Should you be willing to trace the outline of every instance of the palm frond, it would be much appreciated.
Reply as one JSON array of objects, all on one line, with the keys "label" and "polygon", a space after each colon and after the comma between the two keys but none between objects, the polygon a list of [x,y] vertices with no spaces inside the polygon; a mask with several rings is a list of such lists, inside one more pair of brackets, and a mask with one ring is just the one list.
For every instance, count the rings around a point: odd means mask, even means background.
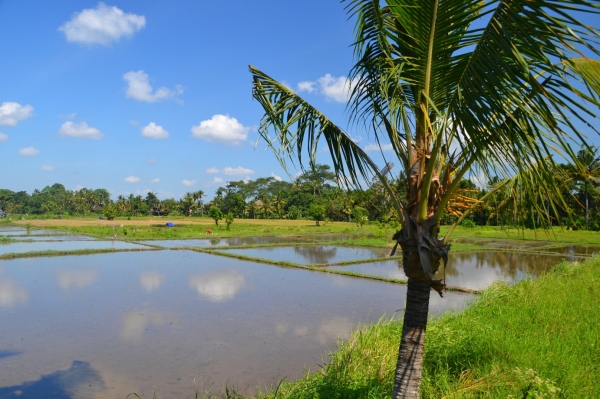
[{"label": "palm frond", "polygon": [[[325,116],[291,90],[254,67],[249,66],[253,79],[253,97],[261,104],[265,111],[259,130],[260,135],[274,152],[282,166],[287,169],[286,163],[288,159],[292,161],[297,157],[301,168],[304,168],[303,159],[303,153],[307,150],[311,167],[316,165],[318,146],[321,139],[325,140],[329,150],[335,172],[339,182],[348,185],[361,186],[361,180],[370,181],[374,175],[378,177],[392,198],[395,207],[399,214],[403,217],[403,205],[394,195],[386,180],[380,173],[377,165],[342,129],[333,123]],[[271,128],[275,134],[271,137]]]}]

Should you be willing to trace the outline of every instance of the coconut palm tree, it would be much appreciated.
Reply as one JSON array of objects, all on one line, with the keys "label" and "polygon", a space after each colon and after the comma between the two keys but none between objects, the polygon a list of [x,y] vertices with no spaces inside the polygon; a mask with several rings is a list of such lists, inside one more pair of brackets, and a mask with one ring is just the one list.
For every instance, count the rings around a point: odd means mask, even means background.
[{"label": "coconut palm tree", "polygon": [[585,222],[586,228],[589,228],[589,185],[600,184],[600,156],[598,147],[593,146],[587,147],[586,147],[577,152],[577,159],[579,162],[579,167],[570,165],[572,166],[570,171],[575,180],[583,183],[583,187],[585,212]]},{"label": "coconut palm tree", "polygon": [[[439,238],[439,220],[466,173],[472,169],[486,178],[500,175],[503,180],[479,200],[486,201],[495,191],[510,184],[514,186],[513,192],[528,192],[527,198],[548,198],[552,208],[565,205],[552,173],[555,150],[578,163],[568,140],[583,142],[584,136],[571,121],[578,119],[584,122],[594,117],[599,104],[600,83],[599,62],[584,58],[581,54],[598,55],[596,30],[582,23],[581,13],[598,11],[597,2],[583,0],[562,1],[494,0],[474,1],[440,0],[348,0],[347,11],[356,21],[354,44],[356,61],[347,79],[349,119],[355,126],[366,129],[382,144],[390,143],[408,181],[407,198],[397,198],[379,171],[379,166],[339,127],[289,88],[252,66],[253,94],[265,111],[259,130],[260,135],[274,151],[284,168],[288,158],[316,166],[319,140],[326,141],[338,180],[353,185],[379,177],[401,219],[402,228],[393,237],[402,250],[404,271],[408,278],[406,306],[393,392],[393,398],[417,398],[419,394],[430,288],[442,293],[443,283],[433,277],[448,254],[447,236]],[[545,205],[531,203],[532,210],[545,212]],[[459,219],[458,224],[469,212],[468,208]],[[573,84],[578,80],[588,86]]]}]

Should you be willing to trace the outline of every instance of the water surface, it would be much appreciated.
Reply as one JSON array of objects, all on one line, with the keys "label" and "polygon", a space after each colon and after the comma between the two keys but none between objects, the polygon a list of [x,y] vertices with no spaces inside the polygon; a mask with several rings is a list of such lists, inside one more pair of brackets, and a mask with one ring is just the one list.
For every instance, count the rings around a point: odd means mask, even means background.
[{"label": "water surface", "polygon": [[18,228],[14,228],[16,229],[12,229],[0,231],[0,236],[8,236],[21,235],[25,236],[36,235],[64,235],[64,232],[57,231],[53,230],[30,230]]},{"label": "water surface", "polygon": [[149,249],[149,247],[141,245],[120,241],[61,241],[51,242],[45,241],[27,242],[12,241],[0,245],[0,256],[9,253],[19,253],[50,250],[65,251],[87,249],[103,249],[107,248],[120,249]]},{"label": "water surface", "polygon": [[381,248],[350,247],[336,246],[319,246],[299,245],[301,246],[287,247],[259,248],[239,249],[228,250],[227,252],[248,256],[268,259],[278,261],[289,261],[297,263],[314,264],[325,264],[356,260],[375,258],[385,256],[389,253],[389,249]]},{"label": "water surface", "polygon": [[[468,252],[451,252],[445,274],[446,284],[466,288],[479,290],[485,288],[495,281],[501,280],[508,282],[514,282],[530,276],[537,276],[553,267],[564,259],[572,261],[577,259],[571,256],[561,256],[546,254],[513,253],[504,251],[495,252],[491,251],[470,251]],[[389,260],[387,261],[345,266],[329,266],[330,269],[349,271],[369,275],[401,279],[406,279],[402,266],[402,260]],[[435,277],[443,278],[444,274],[441,268]]]},{"label": "water surface", "polygon": [[[155,251],[151,252],[126,252],[75,257],[35,258],[0,261],[0,318],[2,325],[0,336],[0,397],[38,398],[48,396],[63,398],[124,398],[127,393],[134,391],[152,398],[152,389],[155,385],[163,398],[193,397],[192,379],[212,382],[217,390],[226,382],[242,388],[275,381],[286,376],[292,380],[302,377],[304,366],[316,371],[325,362],[327,349],[335,346],[337,337],[345,337],[360,325],[376,321],[384,314],[390,315],[404,306],[405,286],[290,268],[284,268],[188,251]],[[444,300],[432,294],[431,312],[462,308],[471,295],[450,292]]]},{"label": "water surface", "polygon": [[97,239],[88,236],[78,235],[50,235],[46,236],[42,235],[30,235],[32,236],[24,235],[14,235],[9,237],[16,241],[93,241]]}]

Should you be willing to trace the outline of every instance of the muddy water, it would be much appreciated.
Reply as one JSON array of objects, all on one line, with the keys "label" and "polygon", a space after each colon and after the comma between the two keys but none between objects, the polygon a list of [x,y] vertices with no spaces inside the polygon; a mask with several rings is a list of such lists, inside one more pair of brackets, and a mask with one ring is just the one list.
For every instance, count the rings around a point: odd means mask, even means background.
[{"label": "muddy water", "polygon": [[242,255],[280,261],[288,261],[307,264],[325,264],[364,259],[375,258],[385,256],[389,253],[389,249],[371,248],[365,248],[334,246],[296,246],[294,247],[257,248],[247,249],[239,249],[229,250],[226,252]]},{"label": "muddy water", "polygon": [[9,253],[19,253],[50,250],[64,251],[86,249],[102,249],[106,248],[121,249],[148,249],[149,247],[142,245],[119,241],[62,241],[50,242],[46,241],[28,242],[11,241],[0,245],[0,256]]},{"label": "muddy water", "polygon": [[[535,254],[483,251],[455,252],[450,254],[445,276],[447,284],[472,289],[483,289],[495,281],[499,280],[513,282],[531,276],[536,276],[546,271],[564,259],[572,261],[577,258],[570,256],[562,256],[547,254]],[[390,260],[388,261],[346,266],[330,266],[331,269],[351,271],[363,274],[402,279],[406,279],[403,271],[401,260]],[[444,272],[438,271],[437,278],[444,278]]]},{"label": "muddy water", "polygon": [[[391,315],[404,305],[405,286],[294,269],[288,269],[187,251],[160,251],[102,254],[77,257],[20,259],[0,262],[0,376],[0,398],[37,398],[49,396],[61,398],[124,398],[127,393],[134,391],[149,398],[155,385],[163,398],[193,397],[192,379],[212,382],[218,391],[224,382],[243,388],[273,382],[278,378],[296,379],[302,376],[304,367],[315,370],[324,362],[327,349],[335,346],[337,337],[345,337],[359,325],[376,321],[383,314]],[[450,292],[444,300],[432,295],[431,312],[462,308],[472,296]]]}]

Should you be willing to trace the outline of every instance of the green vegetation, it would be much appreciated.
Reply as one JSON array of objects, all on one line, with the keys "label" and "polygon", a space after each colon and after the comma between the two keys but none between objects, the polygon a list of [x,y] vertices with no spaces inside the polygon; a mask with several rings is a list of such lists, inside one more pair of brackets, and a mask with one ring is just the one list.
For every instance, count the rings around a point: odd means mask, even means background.
[{"label": "green vegetation", "polygon": [[220,208],[215,206],[211,206],[208,212],[208,216],[214,220],[216,226],[218,227],[218,221],[222,219],[223,219],[224,216]]},{"label": "green vegetation", "polygon": [[[422,392],[422,398],[458,398],[463,397],[504,398],[556,398],[560,397],[579,398],[600,397],[600,366],[597,361],[600,356],[600,307],[596,305],[600,292],[600,256],[583,263],[561,264],[539,280],[526,280],[512,286],[497,284],[487,289],[479,299],[463,312],[445,315],[430,322],[428,326]],[[401,324],[397,319],[365,327],[356,333],[346,342],[340,342],[338,349],[322,370],[315,372],[296,382],[283,382],[276,393],[262,393],[255,396],[262,399],[345,398],[388,398],[392,388]]]}]

